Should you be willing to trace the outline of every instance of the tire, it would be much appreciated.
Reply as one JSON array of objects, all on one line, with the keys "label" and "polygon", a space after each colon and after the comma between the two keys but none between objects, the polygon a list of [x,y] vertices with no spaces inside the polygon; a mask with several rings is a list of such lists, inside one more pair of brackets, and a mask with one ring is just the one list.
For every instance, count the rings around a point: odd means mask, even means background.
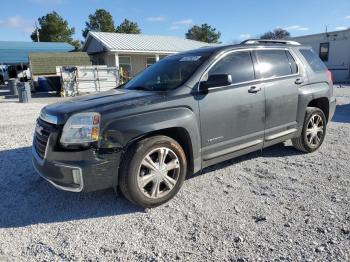
[{"label": "tire", "polygon": [[145,208],[150,208],[158,206],[168,201],[176,195],[180,189],[185,179],[187,171],[187,162],[185,153],[181,146],[173,139],[166,136],[154,136],[140,141],[136,143],[127,150],[121,168],[119,180],[119,186],[124,196],[133,203]]},{"label": "tire", "polygon": [[[322,110],[318,108],[314,107],[307,107],[302,132],[300,136],[296,138],[292,138],[292,143],[295,148],[303,152],[310,153],[316,151],[322,144],[324,140],[326,133],[326,127],[327,121],[325,116]],[[315,122],[320,121],[318,124]]]}]

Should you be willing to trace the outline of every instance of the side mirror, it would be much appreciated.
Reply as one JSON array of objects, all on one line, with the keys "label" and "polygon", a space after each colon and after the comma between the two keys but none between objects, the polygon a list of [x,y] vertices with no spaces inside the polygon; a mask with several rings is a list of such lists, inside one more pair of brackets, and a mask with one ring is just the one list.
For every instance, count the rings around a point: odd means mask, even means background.
[{"label": "side mirror", "polygon": [[229,74],[213,74],[209,76],[208,80],[200,83],[200,89],[208,89],[214,87],[227,86],[232,84],[232,76]]}]

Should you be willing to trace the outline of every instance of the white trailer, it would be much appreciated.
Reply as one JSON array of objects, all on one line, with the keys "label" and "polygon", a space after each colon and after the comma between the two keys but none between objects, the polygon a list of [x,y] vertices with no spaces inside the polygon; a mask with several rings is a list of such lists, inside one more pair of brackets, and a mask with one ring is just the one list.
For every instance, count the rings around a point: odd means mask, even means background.
[{"label": "white trailer", "polygon": [[62,90],[61,92],[62,96],[73,96],[105,91],[115,88],[119,85],[119,75],[117,67],[97,66],[74,66],[70,67],[64,66],[63,67],[59,66],[60,67],[56,67],[56,75],[61,77],[61,82]]},{"label": "white trailer", "polygon": [[350,29],[346,30],[337,31],[331,32],[327,32],[318,34],[301,36],[292,38],[294,40],[304,45],[311,46],[316,54],[318,54],[332,73],[334,82],[350,82]]}]

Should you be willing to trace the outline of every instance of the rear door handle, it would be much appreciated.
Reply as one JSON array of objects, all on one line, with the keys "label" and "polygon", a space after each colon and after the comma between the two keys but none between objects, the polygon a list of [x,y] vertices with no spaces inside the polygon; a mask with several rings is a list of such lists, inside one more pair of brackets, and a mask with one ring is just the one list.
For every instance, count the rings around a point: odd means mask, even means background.
[{"label": "rear door handle", "polygon": [[295,81],[295,84],[299,85],[303,83],[305,81],[301,78],[297,78]]},{"label": "rear door handle", "polygon": [[250,93],[256,93],[260,91],[261,91],[261,87],[253,86],[249,88],[248,91]]}]

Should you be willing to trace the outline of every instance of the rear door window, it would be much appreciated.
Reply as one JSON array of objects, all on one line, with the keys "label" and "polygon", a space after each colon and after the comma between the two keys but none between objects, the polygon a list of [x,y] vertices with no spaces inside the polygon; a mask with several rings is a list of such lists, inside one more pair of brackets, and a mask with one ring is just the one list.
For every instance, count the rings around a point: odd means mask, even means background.
[{"label": "rear door window", "polygon": [[314,72],[319,72],[326,71],[327,69],[327,68],[320,58],[310,49],[301,49],[300,52],[306,60]]},{"label": "rear door window", "polygon": [[229,54],[224,57],[219,61],[209,70],[208,75],[209,76],[213,74],[230,74],[232,77],[233,84],[237,84],[239,83],[251,81],[255,79],[254,69],[251,55],[249,51],[243,51],[241,52],[234,52]]},{"label": "rear door window", "polygon": [[[295,74],[296,66],[294,59],[290,60],[287,55],[287,51],[280,49],[282,50],[257,50],[256,53],[258,61],[257,68],[262,78],[270,78],[286,76],[293,74]],[[291,64],[294,63],[294,65]]]}]

